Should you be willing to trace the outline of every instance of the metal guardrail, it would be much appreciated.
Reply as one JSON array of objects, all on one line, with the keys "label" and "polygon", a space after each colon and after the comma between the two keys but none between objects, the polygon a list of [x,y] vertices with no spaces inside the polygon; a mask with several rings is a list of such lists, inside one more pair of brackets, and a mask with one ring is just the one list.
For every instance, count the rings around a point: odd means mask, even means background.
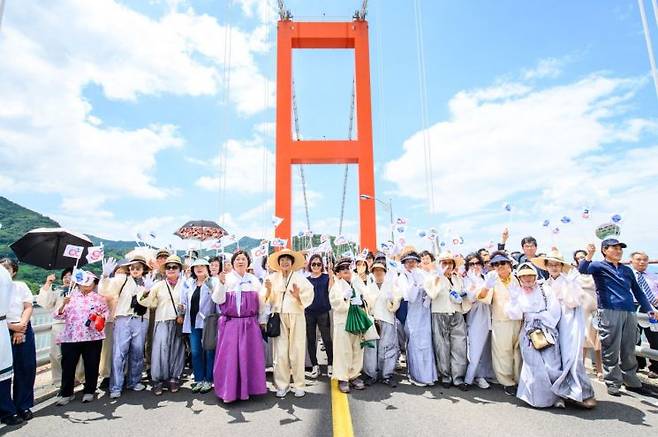
[{"label": "metal guardrail", "polygon": [[35,304],[31,320],[32,326],[35,336],[35,343],[37,362],[37,366],[41,366],[50,363],[50,339],[52,328],[52,317],[51,312]]}]

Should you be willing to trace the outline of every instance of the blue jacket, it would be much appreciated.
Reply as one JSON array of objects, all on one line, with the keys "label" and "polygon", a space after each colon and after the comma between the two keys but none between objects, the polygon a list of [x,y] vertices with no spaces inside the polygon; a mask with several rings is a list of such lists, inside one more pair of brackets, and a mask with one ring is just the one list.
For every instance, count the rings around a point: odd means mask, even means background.
[{"label": "blue jacket", "polygon": [[[200,292],[199,307],[199,311],[194,322],[194,328],[203,329],[205,317],[210,314],[217,312],[216,304],[212,301],[211,297],[213,292],[212,288],[214,284],[214,278],[211,278],[203,284]],[[185,307],[185,314],[183,326],[183,333],[191,333],[192,323],[190,313],[192,296],[196,288],[196,280],[192,278],[188,278],[184,283],[181,292],[180,301]]]},{"label": "blue jacket", "polygon": [[607,261],[593,261],[581,260],[579,264],[579,272],[582,274],[591,274],[596,285],[598,300],[598,308],[605,309],[627,311],[635,311],[634,296],[644,311],[653,311],[652,306],[638,284],[631,268],[621,264],[615,265]]}]

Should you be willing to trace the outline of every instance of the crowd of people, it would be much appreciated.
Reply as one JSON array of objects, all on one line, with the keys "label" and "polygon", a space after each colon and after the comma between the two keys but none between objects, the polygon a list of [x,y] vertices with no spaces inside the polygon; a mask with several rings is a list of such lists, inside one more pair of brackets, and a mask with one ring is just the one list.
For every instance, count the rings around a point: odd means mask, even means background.
[{"label": "crowd of people", "polygon": [[[506,232],[494,253],[483,249],[465,256],[447,251],[436,254],[407,247],[394,256],[367,252],[353,258],[334,258],[324,253],[305,253],[284,249],[254,260],[246,250],[238,250],[229,256],[206,258],[190,254],[184,259],[160,249],[153,260],[137,255],[125,260],[104,259],[100,278],[88,271],[65,269],[57,287],[55,274],[48,276],[35,301],[53,314],[50,360],[53,383],[61,386],[56,405],[64,406],[75,399],[75,382],[84,383],[81,402],[93,402],[100,386],[112,400],[149,387],[155,396],[180,391],[187,362],[192,369],[192,393],[214,392],[225,404],[268,393],[266,375],[270,367],[276,397],[304,397],[306,378],[318,378],[323,373],[337,381],[339,390],[345,394],[380,382],[394,389],[402,378],[419,387],[439,385],[460,390],[489,389],[493,382],[534,408],[564,407],[568,404],[590,409],[596,405],[593,387],[585,366],[585,357],[592,356],[596,376],[605,382],[609,395],[619,396],[621,388],[653,396],[653,390],[643,385],[637,375],[638,311],[649,314],[643,329],[652,349],[658,349],[655,308],[658,304],[658,277],[647,272],[648,257],[643,251],[632,252],[629,267],[622,262],[625,244],[614,238],[603,239],[600,249],[603,261],[593,261],[597,248],[590,244],[567,261],[555,246],[548,254],[537,254],[537,240],[528,236],[521,241],[522,253],[505,251]],[[14,279],[20,267],[13,259],[1,259],[0,266],[0,418],[4,424],[17,425],[32,418],[36,364],[34,333],[30,323],[34,298],[25,284]],[[325,369],[318,365],[319,338],[328,361]],[[650,362],[648,378],[658,378],[658,361]]]}]

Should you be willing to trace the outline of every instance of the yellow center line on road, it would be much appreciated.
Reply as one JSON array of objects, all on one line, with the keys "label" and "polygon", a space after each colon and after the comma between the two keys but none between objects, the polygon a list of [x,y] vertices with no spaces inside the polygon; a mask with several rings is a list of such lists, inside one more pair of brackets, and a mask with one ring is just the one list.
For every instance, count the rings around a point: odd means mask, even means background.
[{"label": "yellow center line on road", "polygon": [[347,395],[341,392],[338,387],[338,381],[332,378],[331,383],[332,415],[333,435],[335,437],[354,437],[348,399]]}]

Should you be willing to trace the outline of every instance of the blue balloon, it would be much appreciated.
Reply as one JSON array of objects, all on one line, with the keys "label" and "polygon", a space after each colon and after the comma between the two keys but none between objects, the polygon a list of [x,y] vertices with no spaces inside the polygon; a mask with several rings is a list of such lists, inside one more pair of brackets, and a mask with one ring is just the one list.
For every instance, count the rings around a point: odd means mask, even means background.
[{"label": "blue balloon", "polygon": [[507,202],[504,206],[505,210],[509,212],[510,212],[512,208],[510,204],[508,203]]},{"label": "blue balloon", "polygon": [[622,217],[618,214],[616,214],[611,217],[611,218],[614,223],[619,223],[622,219]]},{"label": "blue balloon", "polygon": [[542,226],[544,227],[548,227],[550,225],[550,221],[547,219],[543,221]]},{"label": "blue balloon", "polygon": [[565,224],[570,223],[571,221],[571,220],[568,216],[564,216],[561,218],[561,222]]}]

